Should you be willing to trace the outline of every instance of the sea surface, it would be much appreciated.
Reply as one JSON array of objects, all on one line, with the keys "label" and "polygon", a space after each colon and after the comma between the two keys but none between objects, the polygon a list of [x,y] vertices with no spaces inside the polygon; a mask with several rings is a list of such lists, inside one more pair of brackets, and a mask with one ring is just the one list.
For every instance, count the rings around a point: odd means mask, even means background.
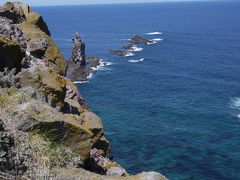
[{"label": "sea surface", "polygon": [[[82,39],[86,44],[87,54],[97,56],[108,62],[108,66],[99,68],[85,84],[77,84],[91,110],[96,113],[102,118],[107,136],[110,141],[113,158],[126,168],[130,173],[134,174],[143,171],[158,171],[173,180],[195,179],[214,180],[229,179],[233,180],[240,179],[240,2],[222,1],[224,2],[189,2],[107,5],[93,5],[46,7],[34,7],[35,10],[42,14],[49,26],[52,36],[68,60],[71,54],[71,39],[76,31],[80,32]],[[135,56],[119,57],[106,52],[111,49],[119,49],[128,43],[128,39],[136,35],[139,35],[149,39],[155,39],[155,44],[146,46],[138,45],[144,50],[135,52]]]}]

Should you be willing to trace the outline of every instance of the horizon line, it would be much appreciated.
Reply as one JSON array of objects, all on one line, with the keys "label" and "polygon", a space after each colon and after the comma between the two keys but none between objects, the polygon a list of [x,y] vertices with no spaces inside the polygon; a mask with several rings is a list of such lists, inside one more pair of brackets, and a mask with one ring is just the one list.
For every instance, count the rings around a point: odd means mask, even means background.
[{"label": "horizon line", "polygon": [[[157,1],[143,2],[124,2],[108,3],[110,2],[104,3],[81,3],[65,4],[59,4],[39,5],[29,5],[32,7],[47,7],[49,6],[54,7],[61,6],[81,6],[99,5],[116,5],[133,4],[147,4],[164,3],[179,3],[196,2],[224,2],[239,1],[237,0],[206,0],[183,0],[179,1],[175,0],[165,0],[161,1]],[[24,4],[28,4],[28,5],[30,4],[26,3]]]}]

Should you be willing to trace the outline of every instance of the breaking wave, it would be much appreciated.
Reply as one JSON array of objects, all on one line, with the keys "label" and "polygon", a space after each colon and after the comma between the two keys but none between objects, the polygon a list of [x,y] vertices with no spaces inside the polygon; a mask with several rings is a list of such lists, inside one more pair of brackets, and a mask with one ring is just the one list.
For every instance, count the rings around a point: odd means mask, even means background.
[{"label": "breaking wave", "polygon": [[107,62],[102,59],[100,59],[100,65],[99,65],[96,67],[92,67],[92,69],[93,71],[106,69],[106,67],[111,65],[114,63],[110,62]]},{"label": "breaking wave", "polygon": [[238,96],[237,98],[233,98],[231,101],[231,106],[233,109],[237,109],[240,110],[240,99]]},{"label": "breaking wave", "polygon": [[129,52],[124,56],[127,57],[131,57],[135,55],[134,53]]},{"label": "breaking wave", "polygon": [[128,51],[135,52],[139,52],[143,50],[143,48],[141,47],[134,46],[133,45],[132,50],[128,50]]},{"label": "breaking wave", "polygon": [[74,84],[81,84],[88,83],[88,81],[75,81]]},{"label": "breaking wave", "polygon": [[136,63],[144,61],[144,58],[140,58],[142,59],[134,60],[129,60],[128,62],[132,63]]},{"label": "breaking wave", "polygon": [[92,71],[93,70],[87,77],[87,81],[75,81],[74,84],[81,84],[88,83],[90,79],[94,78],[93,77],[93,72],[99,70],[105,70],[107,66],[109,66],[113,64],[112,62],[106,62],[102,59],[100,59],[100,64],[96,67],[91,67]]},{"label": "breaking wave", "polygon": [[[230,103],[231,107],[231,108],[235,109],[239,111],[240,111],[240,98],[239,97],[235,97],[237,98],[233,98],[231,101],[231,105]],[[239,113],[238,111],[237,116],[240,120],[240,112]]]},{"label": "breaking wave", "polygon": [[149,35],[160,35],[164,33],[161,32],[150,32],[145,34]]},{"label": "breaking wave", "polygon": [[158,38],[154,39],[151,40],[157,42],[158,41],[162,41],[164,39]]}]

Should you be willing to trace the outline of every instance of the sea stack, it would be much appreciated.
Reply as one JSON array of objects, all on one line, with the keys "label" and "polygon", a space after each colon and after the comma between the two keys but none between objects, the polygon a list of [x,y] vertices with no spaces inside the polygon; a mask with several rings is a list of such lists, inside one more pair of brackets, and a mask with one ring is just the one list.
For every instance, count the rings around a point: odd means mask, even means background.
[{"label": "sea stack", "polygon": [[85,49],[86,49],[85,43],[83,42],[82,41],[79,33],[77,32],[73,39],[72,40],[72,53],[71,57],[69,61],[67,61],[68,66],[67,70],[66,75],[67,78],[74,82],[81,82],[87,81],[93,71],[93,69],[100,65],[100,59],[96,57],[90,56],[86,57]]},{"label": "sea stack", "polygon": [[84,44],[81,40],[80,34],[77,32],[75,36],[72,40],[73,45],[72,56],[71,60],[75,63],[75,64],[80,63],[81,66],[86,66],[86,62],[85,49],[85,42]]}]

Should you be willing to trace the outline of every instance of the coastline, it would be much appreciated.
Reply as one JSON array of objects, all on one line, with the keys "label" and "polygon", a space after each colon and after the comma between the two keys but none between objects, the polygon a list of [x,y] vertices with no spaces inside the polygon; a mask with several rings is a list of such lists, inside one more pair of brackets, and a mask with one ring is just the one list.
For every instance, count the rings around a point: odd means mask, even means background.
[{"label": "coastline", "polygon": [[[103,126],[100,118],[89,110],[82,96],[73,82],[78,81],[84,82],[101,64],[100,60],[93,57],[87,58],[88,65],[84,67],[77,67],[70,61],[66,63],[61,52],[51,38],[50,33],[46,24],[41,16],[31,10],[29,6],[21,3],[8,3],[1,8],[0,13],[3,30],[0,38],[1,70],[0,83],[1,87],[0,92],[0,122],[1,126],[0,131],[5,134],[8,144],[0,144],[1,147],[4,146],[4,157],[7,161],[0,161],[0,169],[6,176],[22,178],[27,177],[52,177],[56,179],[71,176],[71,179],[77,178],[128,179],[151,179],[162,180],[166,179],[162,174],[154,172],[144,173],[134,176],[130,176],[122,166],[110,159],[110,154],[109,143],[104,134]],[[44,164],[44,158],[49,160],[49,164]],[[55,157],[57,152],[59,157]],[[16,158],[21,160],[16,162]],[[45,147],[42,149],[38,146]],[[12,55],[16,53],[16,57]],[[15,169],[19,169],[15,173]]]}]

